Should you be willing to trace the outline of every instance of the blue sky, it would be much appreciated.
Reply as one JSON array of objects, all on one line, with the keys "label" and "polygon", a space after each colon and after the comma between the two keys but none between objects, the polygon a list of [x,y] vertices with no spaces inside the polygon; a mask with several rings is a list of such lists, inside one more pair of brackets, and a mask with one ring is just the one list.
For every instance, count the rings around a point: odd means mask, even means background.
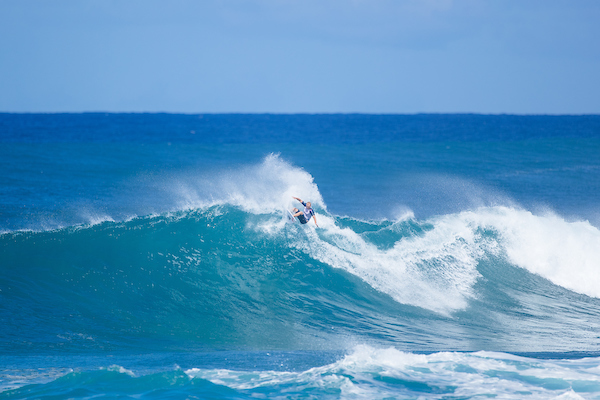
[{"label": "blue sky", "polygon": [[309,113],[350,112],[386,113],[447,112],[566,114],[600,113],[600,1],[472,0],[345,0],[203,0],[117,0],[0,0],[0,111],[17,112],[107,111],[124,112],[240,112]]}]

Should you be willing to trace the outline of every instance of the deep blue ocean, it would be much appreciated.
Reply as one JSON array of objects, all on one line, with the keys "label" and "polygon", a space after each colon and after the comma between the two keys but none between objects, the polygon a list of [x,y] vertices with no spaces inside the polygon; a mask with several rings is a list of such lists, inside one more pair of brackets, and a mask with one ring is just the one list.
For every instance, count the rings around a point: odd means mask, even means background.
[{"label": "deep blue ocean", "polygon": [[[331,115],[9,114],[0,114],[0,399],[121,398],[268,399],[600,399],[600,116],[428,115]],[[319,226],[286,223],[285,211],[300,206],[291,196],[312,202]]]}]

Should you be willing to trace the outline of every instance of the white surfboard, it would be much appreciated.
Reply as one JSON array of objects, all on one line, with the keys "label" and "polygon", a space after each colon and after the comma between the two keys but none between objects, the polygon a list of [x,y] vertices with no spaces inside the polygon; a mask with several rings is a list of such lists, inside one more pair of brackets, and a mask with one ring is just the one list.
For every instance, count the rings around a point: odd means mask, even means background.
[{"label": "white surfboard", "polygon": [[295,223],[296,221],[296,220],[293,215],[289,210],[286,210],[284,213],[285,218],[287,223]]}]

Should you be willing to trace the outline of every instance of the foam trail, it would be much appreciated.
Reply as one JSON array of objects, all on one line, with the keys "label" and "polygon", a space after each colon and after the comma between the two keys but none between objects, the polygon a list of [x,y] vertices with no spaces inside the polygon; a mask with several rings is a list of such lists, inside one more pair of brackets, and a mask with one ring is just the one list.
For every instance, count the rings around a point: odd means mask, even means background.
[{"label": "foam trail", "polygon": [[309,253],[318,260],[358,276],[374,288],[389,295],[400,303],[414,305],[444,314],[467,307],[467,298],[473,297],[472,287],[480,275],[477,271],[477,260],[482,253],[478,246],[478,236],[471,231],[464,230],[458,234],[448,231],[448,227],[441,225],[421,237],[399,240],[390,250],[382,250],[348,228],[343,229],[327,223],[327,231],[323,234],[312,233],[310,238],[313,245],[309,247]]},{"label": "foam trail", "polygon": [[[505,256],[510,263],[539,275],[564,288],[593,297],[600,297],[600,231],[586,222],[567,222],[555,215],[538,216],[527,211],[506,207],[484,207],[477,210],[436,217],[424,222],[422,226],[431,225],[421,234],[402,237],[386,250],[351,229],[338,227],[335,218],[322,214],[318,215],[321,230],[309,225],[304,227],[306,241],[303,245],[312,258],[355,275],[377,290],[387,294],[400,303],[417,306],[445,315],[467,307],[469,299],[477,297],[473,287],[481,276],[477,268],[480,261],[490,256]],[[277,235],[286,225],[279,221],[275,224],[263,224],[262,231]],[[296,248],[299,239],[294,235],[289,245]],[[398,220],[390,229],[407,222]]]},{"label": "foam trail", "polygon": [[[349,228],[342,228],[336,225],[336,218],[320,213],[317,217],[321,229],[317,229],[311,224],[301,227],[305,235],[292,235],[289,239],[289,246],[294,248],[301,244],[309,256],[332,267],[342,269],[360,278],[376,290],[388,294],[399,303],[417,306],[442,314],[448,315],[453,311],[464,309],[468,304],[468,299],[474,297],[473,286],[480,276],[477,267],[478,260],[484,256],[487,242],[481,238],[480,234],[466,226],[460,227],[442,222],[438,223],[434,228],[420,236],[405,237],[396,242],[390,249],[383,249]],[[271,235],[278,235],[288,227],[281,221],[273,221],[257,226],[262,231]],[[391,230],[408,221],[402,220],[392,225]]]}]

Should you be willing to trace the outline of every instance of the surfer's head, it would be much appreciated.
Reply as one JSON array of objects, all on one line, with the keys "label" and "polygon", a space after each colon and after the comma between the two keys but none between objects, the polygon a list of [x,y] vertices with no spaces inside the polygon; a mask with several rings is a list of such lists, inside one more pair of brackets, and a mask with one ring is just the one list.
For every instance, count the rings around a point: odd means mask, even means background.
[{"label": "surfer's head", "polygon": [[311,202],[307,202],[306,205],[306,207],[311,208]]}]

